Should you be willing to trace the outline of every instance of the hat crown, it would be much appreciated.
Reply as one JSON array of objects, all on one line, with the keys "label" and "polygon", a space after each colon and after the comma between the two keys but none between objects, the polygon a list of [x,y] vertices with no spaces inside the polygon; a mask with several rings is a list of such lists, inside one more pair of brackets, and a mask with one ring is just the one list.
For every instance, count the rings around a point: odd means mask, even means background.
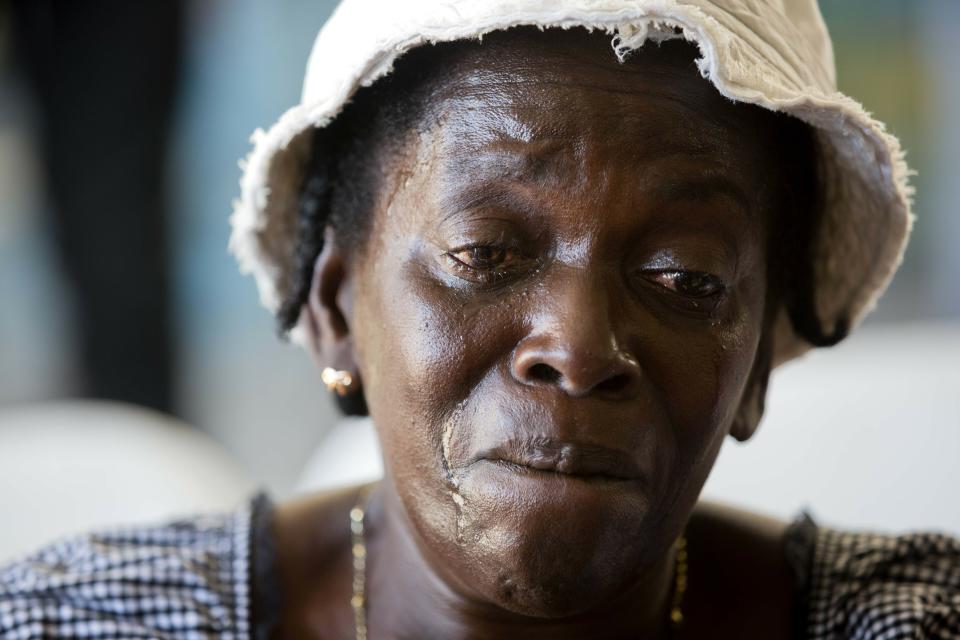
[{"label": "hat crown", "polygon": [[[301,104],[316,104],[337,93],[336,89],[357,81],[365,85],[388,73],[397,55],[426,42],[440,42],[481,36],[490,31],[526,24],[563,27],[576,26],[642,34],[629,44],[635,47],[642,45],[651,25],[679,26],[702,46],[719,47],[718,56],[726,61],[722,70],[729,84],[759,89],[769,96],[813,89],[825,95],[836,91],[835,65],[831,41],[816,0],[446,0],[405,0],[399,3],[382,0],[343,0],[317,37],[306,69]],[[730,37],[719,43],[704,38],[708,23],[718,23]],[[719,73],[719,69],[701,69],[706,73]]]}]

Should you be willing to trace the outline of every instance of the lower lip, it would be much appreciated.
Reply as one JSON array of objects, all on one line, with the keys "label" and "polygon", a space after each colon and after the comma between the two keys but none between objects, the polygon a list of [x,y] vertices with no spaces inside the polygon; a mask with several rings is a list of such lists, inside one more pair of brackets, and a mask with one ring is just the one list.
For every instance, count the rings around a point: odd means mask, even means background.
[{"label": "lower lip", "polygon": [[549,489],[566,498],[574,497],[578,494],[587,494],[591,497],[596,497],[600,493],[636,493],[642,489],[643,481],[639,478],[622,478],[600,475],[584,475],[568,474],[534,468],[497,460],[480,460],[471,465],[462,478],[463,482],[482,492],[501,492],[511,486],[522,491]]}]

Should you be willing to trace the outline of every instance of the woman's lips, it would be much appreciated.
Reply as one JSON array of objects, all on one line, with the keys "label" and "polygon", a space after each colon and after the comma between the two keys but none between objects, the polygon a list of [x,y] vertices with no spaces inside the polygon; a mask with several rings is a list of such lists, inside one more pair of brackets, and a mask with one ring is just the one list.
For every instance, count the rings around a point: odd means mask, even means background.
[{"label": "woman's lips", "polygon": [[582,477],[586,479],[637,480],[643,475],[640,466],[632,456],[625,452],[604,446],[590,443],[582,443],[539,438],[528,440],[511,440],[487,449],[475,458],[475,462],[492,462],[520,467],[530,470]]}]

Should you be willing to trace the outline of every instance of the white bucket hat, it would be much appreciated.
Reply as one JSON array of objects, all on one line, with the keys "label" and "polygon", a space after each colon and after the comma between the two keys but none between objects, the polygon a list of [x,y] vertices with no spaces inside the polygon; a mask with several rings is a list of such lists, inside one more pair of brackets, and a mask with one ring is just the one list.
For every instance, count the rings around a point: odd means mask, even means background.
[{"label": "white bucket hat", "polygon": [[[582,27],[611,33],[614,49],[621,58],[650,39],[684,38],[700,47],[699,70],[723,96],[797,117],[815,128],[821,155],[825,209],[814,247],[815,298],[818,315],[828,329],[840,318],[848,319],[851,330],[872,309],[900,264],[912,222],[908,171],[898,141],[857,102],[837,91],[832,44],[815,0],[366,0],[344,0],[317,36],[307,67],[300,104],[287,111],[268,131],[257,130],[252,136],[253,150],[242,164],[241,195],[234,208],[230,246],[243,271],[254,274],[263,305],[276,313],[290,287],[294,272],[299,192],[314,138],[312,130],[329,125],[357,90],[388,74],[399,55],[422,44],[476,38],[490,32],[523,25],[550,28]],[[785,314],[779,319],[774,340],[774,361],[778,364],[804,353],[811,345],[795,334]],[[303,345],[303,316],[290,337]]]}]

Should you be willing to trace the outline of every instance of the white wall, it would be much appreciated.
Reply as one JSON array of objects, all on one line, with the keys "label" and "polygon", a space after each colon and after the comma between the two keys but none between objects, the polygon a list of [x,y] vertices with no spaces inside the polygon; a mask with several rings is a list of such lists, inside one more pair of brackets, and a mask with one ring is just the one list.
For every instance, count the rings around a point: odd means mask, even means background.
[{"label": "white wall", "polygon": [[960,326],[918,324],[865,329],[837,347],[814,353],[774,374],[767,416],[756,438],[744,445],[728,442],[704,491],[707,496],[751,507],[786,518],[806,505],[817,518],[830,524],[887,529],[936,528],[960,534]]}]

